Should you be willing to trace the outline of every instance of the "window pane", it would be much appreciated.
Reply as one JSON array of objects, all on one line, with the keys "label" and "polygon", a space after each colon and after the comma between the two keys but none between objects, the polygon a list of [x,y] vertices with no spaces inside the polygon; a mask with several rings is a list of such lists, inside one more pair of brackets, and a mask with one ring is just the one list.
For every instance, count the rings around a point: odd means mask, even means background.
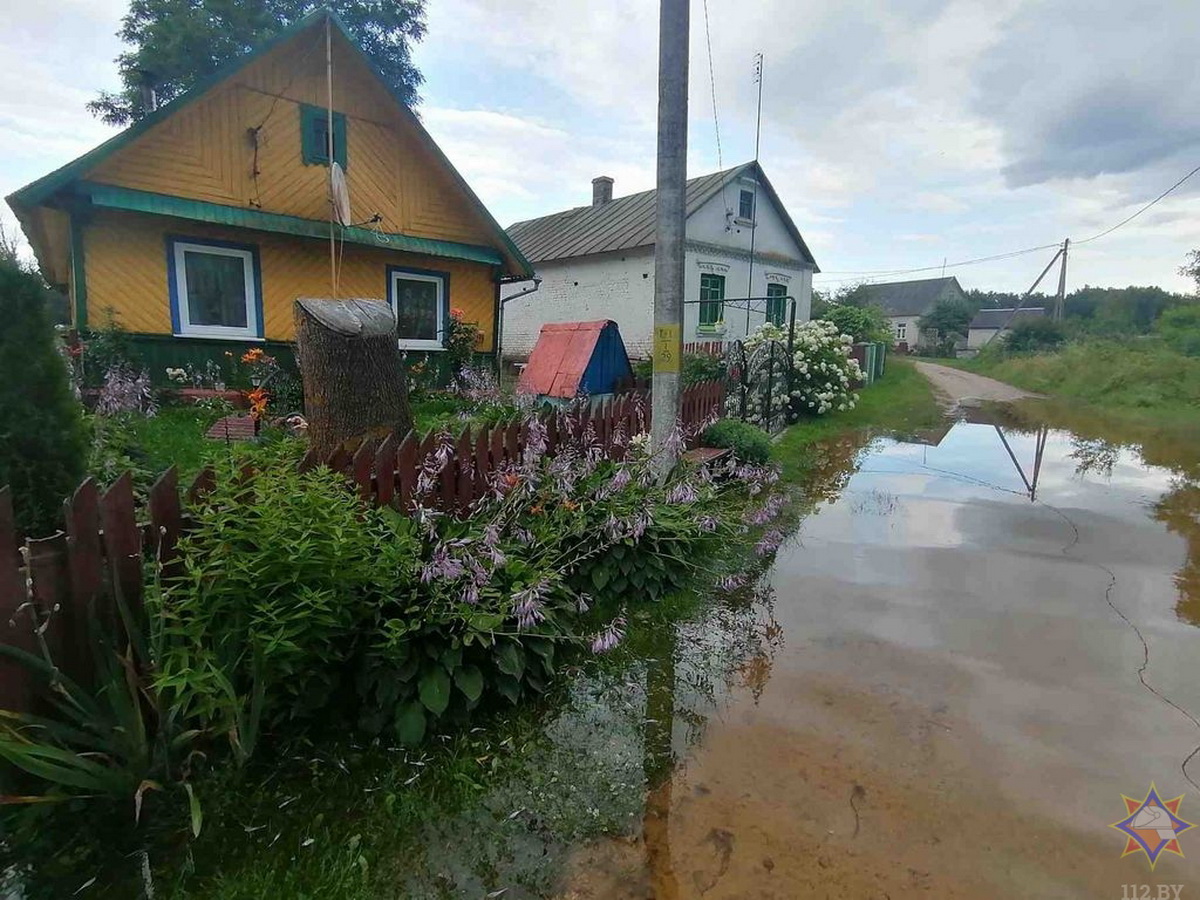
[{"label": "window pane", "polygon": [[773,324],[782,326],[787,318],[787,308],[788,304],[786,299],[787,287],[781,284],[772,283],[767,285],[767,320]]},{"label": "window pane", "polygon": [[707,302],[701,302],[699,310],[699,322],[703,325],[712,325],[723,320],[723,303],[719,302],[724,299],[725,277],[723,276],[704,273],[701,277],[699,300]]},{"label": "window pane", "polygon": [[752,191],[741,190],[739,200],[739,217],[746,220],[752,220],[754,213],[754,195]]},{"label": "window pane", "polygon": [[393,283],[394,287],[398,329],[399,339],[436,341],[440,339],[438,332],[438,285],[431,281],[396,278]]},{"label": "window pane", "polygon": [[190,325],[246,328],[248,323],[245,269],[246,262],[243,257],[186,250],[184,254],[188,318]]}]

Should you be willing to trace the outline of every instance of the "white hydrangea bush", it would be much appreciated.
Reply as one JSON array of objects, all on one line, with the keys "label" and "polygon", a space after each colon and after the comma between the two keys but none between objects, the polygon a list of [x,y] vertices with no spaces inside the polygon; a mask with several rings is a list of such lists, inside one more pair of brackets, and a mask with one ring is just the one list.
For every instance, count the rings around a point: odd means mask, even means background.
[{"label": "white hydrangea bush", "polygon": [[863,379],[858,361],[851,357],[852,337],[840,333],[833,323],[822,320],[815,320],[797,326],[793,350],[790,396],[788,388],[787,335],[786,329],[770,324],[763,325],[743,342],[742,357],[735,347],[727,361],[729,371],[742,371],[742,384],[727,393],[726,414],[733,417],[741,417],[744,392],[746,419],[762,427],[783,425],[805,414],[822,415],[834,410],[852,410],[859,399],[853,388]]}]

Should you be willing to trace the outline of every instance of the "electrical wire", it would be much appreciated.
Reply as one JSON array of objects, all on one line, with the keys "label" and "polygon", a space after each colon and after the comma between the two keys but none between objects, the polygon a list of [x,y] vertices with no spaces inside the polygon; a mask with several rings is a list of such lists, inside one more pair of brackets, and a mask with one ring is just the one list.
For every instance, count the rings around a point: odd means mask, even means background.
[{"label": "electrical wire", "polygon": [[[861,280],[856,278],[825,280],[824,275],[872,276],[879,277],[913,274],[1005,260],[1028,254],[1062,247],[1061,243],[1053,243],[999,254],[950,263],[915,268],[882,270],[834,270],[817,274],[815,278],[821,278],[823,284],[838,284]],[[1169,195],[1198,173],[1200,173],[1200,166],[1197,166],[1163,192],[1134,213],[1107,229],[1088,238],[1072,242],[1073,247],[1087,244],[1107,236],[1137,218]]]},{"label": "electrical wire", "polygon": [[1077,246],[1095,241],[1108,235],[1132,221],[1144,213],[1178,188],[1200,171],[1200,166],[1197,166],[1169,188],[1130,216],[1113,226],[1091,237],[1081,240],[1072,242],[1073,246]]},{"label": "electrical wire", "polygon": [[[710,89],[716,144],[718,171],[724,171],[721,139],[719,125],[717,99],[715,83],[715,71],[712,47],[708,5],[708,0],[703,0],[703,7],[710,82]],[[732,212],[727,199],[725,182],[723,179],[721,187],[722,199],[727,216]]]}]

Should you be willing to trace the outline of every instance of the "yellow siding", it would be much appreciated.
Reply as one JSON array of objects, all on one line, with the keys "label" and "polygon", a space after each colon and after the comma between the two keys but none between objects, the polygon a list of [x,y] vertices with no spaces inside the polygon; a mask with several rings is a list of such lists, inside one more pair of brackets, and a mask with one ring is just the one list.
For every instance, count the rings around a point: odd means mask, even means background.
[{"label": "yellow siding", "polygon": [[[331,297],[329,251],[327,242],[129,213],[108,212],[97,216],[84,231],[89,317],[93,325],[102,322],[107,309],[112,308],[121,326],[130,332],[171,334],[166,241],[168,235],[239,242],[258,246],[261,268],[265,337],[274,340],[293,340],[292,306],[297,297]],[[403,266],[449,272],[449,304],[464,311],[464,320],[478,324],[484,333],[478,350],[489,350],[493,347],[495,291],[491,266],[346,244],[342,258],[340,296],[386,299],[386,267]]]},{"label": "yellow siding", "polygon": [[[320,220],[329,216],[327,167],[302,163],[300,103],[325,107],[324,30],[316,29],[269,53],[155,127],[84,175],[90,180],[169,195]],[[354,220],[364,222],[379,214],[383,231],[493,246],[497,243],[486,220],[414,132],[417,127],[342,37],[334,33],[334,108],[347,116],[347,172]]]}]

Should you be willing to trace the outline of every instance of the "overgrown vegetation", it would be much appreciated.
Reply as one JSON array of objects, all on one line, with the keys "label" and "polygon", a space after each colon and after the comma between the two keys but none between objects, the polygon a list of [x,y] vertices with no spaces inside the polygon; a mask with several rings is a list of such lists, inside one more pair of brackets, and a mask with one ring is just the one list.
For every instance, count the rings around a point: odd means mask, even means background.
[{"label": "overgrown vegetation", "polygon": [[86,454],[85,435],[79,406],[70,390],[67,367],[57,349],[54,331],[47,314],[47,290],[39,277],[7,259],[0,259],[0,396],[0,486],[11,486],[18,533],[45,536],[60,526],[62,501],[82,479]]},{"label": "overgrown vegetation", "polygon": [[761,465],[768,462],[771,448],[770,435],[755,425],[735,419],[726,418],[718,421],[707,428],[702,436],[702,443],[709,447],[730,449],[736,458],[744,461]]}]

